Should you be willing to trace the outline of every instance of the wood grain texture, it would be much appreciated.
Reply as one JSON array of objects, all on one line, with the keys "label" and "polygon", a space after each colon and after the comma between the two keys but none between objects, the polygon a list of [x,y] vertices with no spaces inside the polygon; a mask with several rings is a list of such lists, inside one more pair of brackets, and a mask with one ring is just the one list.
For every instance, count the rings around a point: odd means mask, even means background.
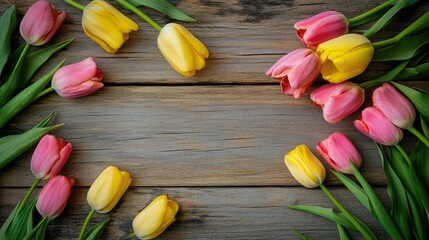
[{"label": "wood grain texture", "polygon": [[[64,170],[64,174],[74,176],[78,186],[88,186],[93,182],[95,174],[100,172],[109,165],[115,165],[131,172],[134,178],[133,186],[268,186],[274,185],[291,186],[298,185],[284,165],[283,155],[301,143],[307,144],[316,154],[315,145],[335,131],[342,131],[355,143],[365,159],[361,170],[372,183],[384,184],[384,178],[379,158],[374,143],[354,129],[352,121],[358,117],[358,112],[341,123],[333,125],[326,123],[321,116],[321,109],[313,105],[306,94],[300,101],[286,96],[275,86],[235,86],[119,87],[105,87],[94,95],[74,100],[62,99],[54,93],[38,101],[27,109],[25,113],[14,119],[9,129],[21,132],[30,127],[52,111],[58,112],[54,122],[67,124],[55,134],[73,143],[74,149],[70,159]],[[25,186],[32,182],[33,177],[29,169],[30,152],[8,166],[0,177],[0,186]],[[14,180],[17,175],[22,177],[21,181]]]},{"label": "wood grain texture", "polygon": [[[112,219],[99,239],[126,239],[132,231],[132,221],[135,215],[160,194],[166,194],[178,203],[180,207],[176,220],[158,239],[299,239],[291,232],[291,228],[296,229],[314,239],[337,239],[338,235],[335,225],[331,222],[309,214],[288,209],[288,205],[319,205],[325,207],[334,207],[320,189],[307,190],[303,187],[281,188],[277,187],[255,188],[132,188],[128,190],[115,208],[109,214],[95,214],[90,226],[103,220],[108,217]],[[49,239],[76,239],[87,214],[90,209],[86,202],[87,189],[73,188],[69,203],[63,214],[57,219],[53,220],[48,229]],[[380,239],[388,239],[385,232],[363,207],[359,205],[350,193],[343,189],[331,188],[330,190],[346,208],[367,224]],[[0,217],[0,222],[4,221],[4,217],[11,211],[14,205],[26,192],[21,189],[1,189],[3,193],[11,199],[0,198]],[[377,189],[378,194],[385,200],[387,196],[384,189]],[[354,239],[360,239],[359,233],[351,232]]]}]

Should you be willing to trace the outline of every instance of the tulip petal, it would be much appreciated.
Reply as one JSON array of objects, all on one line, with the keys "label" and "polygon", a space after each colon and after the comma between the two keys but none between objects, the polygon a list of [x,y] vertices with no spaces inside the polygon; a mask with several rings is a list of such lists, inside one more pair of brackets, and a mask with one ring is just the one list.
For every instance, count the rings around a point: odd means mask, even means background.
[{"label": "tulip petal", "polygon": [[200,55],[204,58],[208,58],[209,57],[209,53],[208,50],[205,45],[190,32],[185,28],[182,25],[171,23],[177,31],[181,33],[181,34],[187,41],[194,50]]},{"label": "tulip petal", "polygon": [[178,204],[176,202],[169,200],[168,199],[167,207],[163,221],[162,225],[154,232],[151,234],[141,239],[152,239],[158,236],[163,232],[164,232],[166,228],[170,225],[176,220],[175,217],[179,208]]},{"label": "tulip petal", "polygon": [[137,236],[141,237],[145,237],[152,234],[162,225],[165,214],[167,210],[167,203],[168,203],[166,195],[161,195],[155,199],[144,209],[134,218],[132,225],[135,232]]},{"label": "tulip petal", "polygon": [[320,66],[319,58],[316,54],[312,53],[306,57],[289,72],[288,79],[291,86],[291,87],[296,89],[313,83],[316,79],[319,74]]},{"label": "tulip petal", "polygon": [[336,123],[340,121],[348,116],[360,108],[364,101],[364,97],[358,95],[354,92],[350,91],[346,91],[338,95],[332,96],[325,104],[323,110],[323,116],[326,121],[330,123]]}]

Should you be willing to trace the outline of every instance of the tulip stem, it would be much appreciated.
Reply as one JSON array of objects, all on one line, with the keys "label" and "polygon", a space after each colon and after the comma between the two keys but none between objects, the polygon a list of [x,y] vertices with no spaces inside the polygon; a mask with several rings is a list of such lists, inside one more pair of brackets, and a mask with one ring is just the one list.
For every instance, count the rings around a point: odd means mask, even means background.
[{"label": "tulip stem", "polygon": [[46,221],[49,221],[47,217],[43,217],[41,221],[39,222],[35,228],[33,228],[28,234],[27,232],[26,236],[22,239],[25,240],[33,239],[34,234],[36,234],[39,229],[44,225]]},{"label": "tulip stem", "polygon": [[18,208],[17,212],[20,212],[25,205],[35,189],[38,185],[40,183],[41,179],[36,179],[33,183],[31,187],[27,192],[24,198],[20,204],[19,208]]},{"label": "tulip stem", "polygon": [[136,14],[147,22],[154,28],[158,31],[161,31],[161,26],[159,25],[148,16],[136,7],[125,0],[115,0],[124,7],[130,10]]},{"label": "tulip stem", "polygon": [[136,233],[134,232],[128,236],[130,237],[128,238],[134,238],[136,235]]},{"label": "tulip stem", "polygon": [[429,140],[422,134],[416,129],[412,126],[406,130],[410,131],[410,132],[414,135],[421,141],[429,148]]},{"label": "tulip stem", "polygon": [[36,97],[36,99],[38,99],[43,96],[53,91],[54,89],[51,87],[48,88],[39,93]]},{"label": "tulip stem", "polygon": [[363,235],[365,239],[371,239],[375,240],[376,238],[372,232],[371,232],[367,226],[366,226],[355,217],[346,210],[335,198],[322,183],[319,187],[322,189],[322,190],[328,197],[336,206],[346,217],[358,230]]},{"label": "tulip stem", "polygon": [[85,6],[76,2],[72,0],[64,0],[65,2],[74,7],[82,11],[84,10]]},{"label": "tulip stem", "polygon": [[410,167],[411,163],[411,159],[410,158],[403,148],[398,144],[394,146],[402,155]]},{"label": "tulip stem", "polygon": [[82,240],[84,236],[86,229],[91,219],[95,212],[94,208],[93,210],[92,208],[88,215],[86,219],[79,235],[79,236],[78,240]]},{"label": "tulip stem", "polygon": [[365,89],[366,89],[375,85],[376,85],[394,80],[395,77],[408,65],[409,61],[403,61],[403,62],[390,71],[384,74],[376,79],[360,83],[359,86]]},{"label": "tulip stem", "polygon": [[362,25],[371,21],[375,19],[377,16],[376,14],[382,11],[386,8],[394,5],[395,4],[395,0],[389,0],[378,6],[366,12],[355,17],[349,19],[349,27],[356,27]]}]

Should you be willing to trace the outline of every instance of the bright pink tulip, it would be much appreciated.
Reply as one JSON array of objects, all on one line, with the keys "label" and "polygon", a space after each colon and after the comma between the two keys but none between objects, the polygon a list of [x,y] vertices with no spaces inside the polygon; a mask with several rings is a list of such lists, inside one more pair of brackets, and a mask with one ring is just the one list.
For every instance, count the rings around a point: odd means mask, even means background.
[{"label": "bright pink tulip", "polygon": [[389,146],[393,146],[398,144],[401,140],[403,136],[402,130],[396,126],[377,108],[372,106],[365,109],[362,112],[359,120],[355,120],[354,123],[355,127],[361,132],[372,139],[378,143]]},{"label": "bright pink tulip", "polygon": [[49,4],[48,0],[39,0],[30,7],[21,22],[20,27],[20,31],[21,35],[25,40],[29,44],[37,46],[44,45],[50,40],[61,25],[66,16],[66,12],[64,10],[60,11],[56,11],[55,7]]},{"label": "bright pink tulip", "polygon": [[364,101],[365,97],[364,89],[353,83],[349,82],[345,82],[337,84],[326,84],[312,91],[310,95],[311,100],[317,105],[321,107],[323,111],[323,116],[326,121],[330,123],[336,123],[348,116],[355,111],[360,108]]},{"label": "bright pink tulip", "polygon": [[266,73],[266,75],[276,79],[280,82],[282,91],[286,94],[293,94],[296,99],[300,98],[304,92],[308,89],[318,76],[321,64],[318,56],[315,52],[310,49],[297,49],[287,54],[277,61]]},{"label": "bright pink tulip", "polygon": [[74,184],[74,179],[59,175],[50,179],[48,183],[43,187],[39,195],[37,200],[36,207],[38,211],[42,217],[47,217],[48,219],[52,219],[58,217],[63,211],[66,205],[71,192],[71,188]]},{"label": "bright pink tulip", "polygon": [[97,67],[96,63],[92,57],[89,57],[84,60],[79,62],[62,67],[54,74],[52,81],[52,88],[61,96],[65,98],[77,98],[88,95],[98,90],[104,86],[102,82],[103,74],[101,70]]},{"label": "bright pink tulip", "polygon": [[401,94],[391,85],[385,82],[381,87],[377,88],[373,93],[372,99],[373,101],[373,105],[379,109],[385,116],[397,126],[403,129],[408,129],[412,126],[416,117],[416,112],[413,106],[409,100]]},{"label": "bright pink tulip", "polygon": [[312,49],[315,50],[319,44],[340,36],[345,35],[348,31],[348,19],[342,14],[338,12],[334,11],[326,11],[313,16],[307,19],[302,20],[295,23],[294,28],[296,29],[296,33],[299,38],[303,43],[303,44]]},{"label": "bright pink tulip", "polygon": [[31,163],[31,170],[37,179],[48,179],[57,175],[61,170],[67,161],[71,153],[72,149],[72,144],[64,141],[63,139],[47,134],[40,140],[32,156]]},{"label": "bright pink tulip", "polygon": [[359,168],[362,162],[361,156],[352,142],[343,134],[339,132],[335,132],[326,139],[321,142],[317,145],[317,151],[321,154],[331,167],[340,172],[347,174],[352,174],[353,170],[351,164],[351,163],[358,168]]}]

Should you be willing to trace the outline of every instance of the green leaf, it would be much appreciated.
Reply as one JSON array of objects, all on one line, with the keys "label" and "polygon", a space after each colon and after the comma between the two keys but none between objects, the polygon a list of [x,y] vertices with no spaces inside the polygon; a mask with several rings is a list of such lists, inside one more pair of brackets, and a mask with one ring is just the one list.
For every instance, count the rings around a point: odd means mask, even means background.
[{"label": "green leaf", "polygon": [[20,84],[19,88],[24,88],[28,83],[36,72],[51,56],[65,47],[75,40],[75,37],[61,42],[51,46],[34,51],[25,56],[22,68]]},{"label": "green leaf", "polygon": [[166,15],[174,19],[182,21],[191,22],[195,22],[196,20],[186,14],[179,9],[169,3],[168,1],[164,0],[126,0],[130,3],[136,7],[145,6],[153,9],[165,14]]},{"label": "green leaf", "polygon": [[421,127],[423,131],[423,135],[427,138],[429,138],[429,126],[426,121],[425,121],[421,115],[420,114],[420,119]]},{"label": "green leaf", "polygon": [[317,206],[301,205],[290,205],[292,206],[288,206],[288,208],[295,210],[301,211],[313,214],[329,220],[342,225],[349,229],[354,230],[356,230],[356,228],[344,215],[333,212],[335,211],[331,208],[325,208]]},{"label": "green leaf", "polygon": [[424,144],[420,141],[418,141],[415,146],[413,151],[410,157],[411,159],[412,169],[413,169],[415,173],[417,178],[420,180],[423,185],[425,189],[429,189],[429,163],[428,159],[429,153],[429,148]]},{"label": "green leaf", "polygon": [[342,225],[337,223],[338,224],[336,224],[340,239],[341,240],[348,240],[350,239],[345,229]]},{"label": "green leaf", "polygon": [[368,197],[371,206],[374,211],[376,217],[384,228],[393,239],[405,239],[400,230],[385,207],[372,188],[359,171],[352,163],[351,165],[355,176],[361,185],[365,192]]},{"label": "green leaf", "polygon": [[422,35],[412,36],[403,39],[394,44],[388,46],[384,48],[376,50],[372,59],[372,61],[381,61],[402,60],[406,60],[412,58],[418,51],[422,47],[429,43],[429,34],[424,34]]},{"label": "green leaf", "polygon": [[370,204],[367,196],[364,190],[357,184],[345,175],[339,172],[334,171],[330,171],[349,189],[349,190],[356,198],[367,210],[371,212]]},{"label": "green leaf", "polygon": [[17,24],[17,18],[16,9],[15,5],[13,5],[7,9],[1,17],[0,20],[0,30],[1,28],[0,35],[0,73],[1,73],[9,58],[11,51],[11,38],[15,28]]},{"label": "green leaf", "polygon": [[65,60],[63,60],[53,69],[47,74],[23,90],[8,102],[7,104],[0,108],[0,129],[4,127],[8,122],[12,118],[21,111],[35,100],[36,100],[38,95],[45,87],[49,82],[56,71],[63,65]]},{"label": "green leaf", "polygon": [[1,169],[13,160],[29,149],[34,145],[46,134],[54,131],[65,124],[59,124],[54,126],[46,127],[41,127],[43,128],[37,127],[32,129],[22,134],[18,135],[11,135],[0,138],[0,149],[3,149],[0,153],[0,169]]},{"label": "green leaf", "polygon": [[96,240],[99,235],[101,231],[104,227],[110,220],[110,218],[108,218],[103,221],[99,223],[93,227],[84,235],[84,239],[87,240]]},{"label": "green leaf", "polygon": [[291,229],[292,232],[296,235],[303,240],[311,240],[310,238],[306,236],[302,233],[294,229]]},{"label": "green leaf", "polygon": [[50,221],[48,220],[50,219],[47,220],[43,222],[41,227],[38,230],[34,239],[35,240],[44,240],[45,238],[46,233],[47,229],[48,226]]},{"label": "green leaf", "polygon": [[7,230],[10,226],[14,218],[19,207],[21,203],[22,202],[18,202],[14,209],[12,211],[9,215],[5,222],[3,224],[1,228],[0,229],[0,239],[6,239],[6,235],[5,235]]},{"label": "green leaf", "polygon": [[392,206],[391,213],[397,225],[401,227],[402,233],[406,239],[411,239],[411,227],[409,218],[409,214],[407,197],[406,192],[399,178],[394,171],[390,164],[384,151],[381,144],[376,144],[379,154],[382,160],[382,163],[387,181],[387,189],[390,200],[391,198]]},{"label": "green leaf", "polygon": [[392,80],[405,80],[414,79],[418,78],[421,79],[429,77],[429,62],[412,67],[410,67],[402,69]]},{"label": "green leaf", "polygon": [[33,197],[25,206],[25,207],[20,210],[22,211],[17,212],[11,224],[6,233],[6,239],[23,239],[26,234],[28,233],[27,230],[27,226],[28,220],[30,216],[35,209],[36,201],[37,201],[37,197]]},{"label": "green leaf", "polygon": [[423,207],[414,197],[409,194],[407,194],[409,205],[410,217],[412,229],[411,229],[414,235],[414,239],[428,239],[429,235],[428,226],[427,212]]},{"label": "green leaf", "polygon": [[391,82],[394,86],[400,90],[414,105],[418,112],[423,116],[426,121],[429,121],[429,108],[426,106],[429,102],[429,93],[423,90],[415,88],[413,88],[400,84],[396,82]]}]

